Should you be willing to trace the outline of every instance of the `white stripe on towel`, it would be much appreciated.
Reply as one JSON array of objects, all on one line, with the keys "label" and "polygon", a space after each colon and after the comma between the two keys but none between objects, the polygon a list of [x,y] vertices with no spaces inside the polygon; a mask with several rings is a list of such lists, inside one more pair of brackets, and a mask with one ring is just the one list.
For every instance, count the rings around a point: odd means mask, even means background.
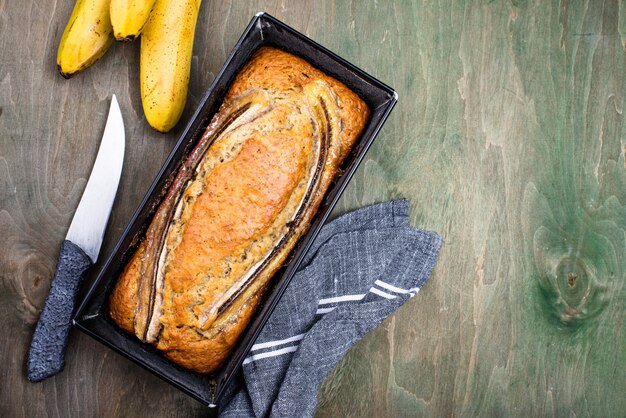
[{"label": "white stripe on towel", "polygon": [[243,361],[243,365],[262,359],[266,358],[273,357],[292,352],[295,352],[298,348],[297,344],[296,346],[292,346],[283,348],[278,350],[256,354],[248,357]]},{"label": "white stripe on towel", "polygon": [[[318,304],[321,305],[331,304],[340,302],[359,301],[363,299],[367,294],[352,294],[350,295],[346,295],[321,299]],[[418,286],[407,290],[395,286],[377,279],[374,284],[389,291],[401,294],[408,294],[412,297],[420,290]],[[389,299],[395,299],[397,296],[391,294],[376,288],[372,287],[369,291],[379,296]],[[315,314],[324,314],[330,312],[337,307],[325,308],[318,308]]]},{"label": "white stripe on towel", "polygon": [[318,311],[317,309],[316,314],[324,314],[332,311],[337,307],[332,307],[328,308],[318,308]]},{"label": "white stripe on towel", "polygon": [[319,305],[348,301],[358,301],[363,299],[366,295],[367,294],[355,294],[351,295],[347,295],[328,298],[322,299],[320,299],[319,304]]},{"label": "white stripe on towel", "polygon": [[390,284],[382,281],[380,280],[376,280],[375,283],[378,286],[396,293],[405,294],[411,293],[412,289],[408,290],[403,289]]},{"label": "white stripe on towel", "polygon": [[387,299],[395,299],[397,296],[384,292],[376,288],[372,287],[370,290],[370,292],[374,293]]},{"label": "white stripe on towel", "polygon": [[305,334],[304,333],[295,336],[280,340],[270,341],[262,343],[254,344],[251,349],[251,351],[267,348],[288,343],[296,341],[303,339]]}]

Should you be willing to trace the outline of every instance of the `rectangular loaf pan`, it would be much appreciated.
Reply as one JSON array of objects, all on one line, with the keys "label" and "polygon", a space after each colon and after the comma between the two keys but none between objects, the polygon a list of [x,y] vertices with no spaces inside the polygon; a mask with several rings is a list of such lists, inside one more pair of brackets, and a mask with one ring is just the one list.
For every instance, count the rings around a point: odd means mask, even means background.
[{"label": "rectangular loaf pan", "polygon": [[[209,407],[217,406],[234,374],[239,369],[255,340],[297,269],[308,249],[397,101],[397,95],[394,90],[268,14],[259,12],[251,21],[213,82],[185,130],[164,164],[97,277],[81,303],[73,322],[79,329],[140,365]],[[118,328],[106,315],[106,303],[117,278],[142,239],[154,213],[182,162],[201,136],[212,117],[217,111],[231,83],[239,71],[257,49],[265,45],[274,46],[303,58],[319,69],[342,82],[364,99],[372,111],[372,115],[353,151],[342,165],[343,173],[331,186],[311,225],[308,233],[302,237],[291,253],[288,264],[276,274],[261,303],[237,347],[223,368],[217,374],[206,376],[188,371],[168,361],[154,348],[141,342]]]}]

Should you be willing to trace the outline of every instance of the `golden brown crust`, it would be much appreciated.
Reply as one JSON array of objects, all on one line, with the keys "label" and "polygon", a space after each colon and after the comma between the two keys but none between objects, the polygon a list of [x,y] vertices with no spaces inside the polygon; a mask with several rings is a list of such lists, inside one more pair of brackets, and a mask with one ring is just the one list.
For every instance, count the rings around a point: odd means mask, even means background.
[{"label": "golden brown crust", "polygon": [[111,295],[109,312],[111,317],[121,328],[130,333],[134,333],[134,315],[138,282],[140,260],[143,254],[144,247],[140,246],[138,250],[133,256],[121,275]]},{"label": "golden brown crust", "polygon": [[[205,135],[216,133],[213,143],[197,166],[194,181],[181,179],[180,184],[187,184],[178,201],[169,200],[170,215],[158,215],[169,220],[166,229],[159,232],[150,227],[151,236],[164,236],[162,244],[157,245],[158,254],[146,254],[146,241],[142,243],[119,279],[110,299],[110,316],[121,328],[156,346],[167,358],[180,365],[200,373],[215,372],[229,355],[251,318],[270,279],[284,263],[299,238],[304,235],[339,167],[362,131],[369,115],[367,105],[343,84],[319,71],[303,60],[278,49],[263,47],[255,54],[235,79],[215,121],[229,121],[217,130],[214,121]],[[144,262],[151,257],[155,275],[147,275]],[[137,305],[148,296],[153,306]],[[171,188],[167,195],[178,195]]]},{"label": "golden brown crust", "polygon": [[369,109],[363,100],[355,93],[339,81],[325,74],[311,65],[305,60],[278,49],[270,47],[262,47],[251,59],[232,84],[226,97],[227,101],[252,88],[259,88],[265,90],[275,90],[290,93],[300,93],[306,85],[321,80],[328,83],[340,100],[340,116],[343,123],[343,133],[346,146],[342,148],[344,158],[360,135],[369,117]]}]

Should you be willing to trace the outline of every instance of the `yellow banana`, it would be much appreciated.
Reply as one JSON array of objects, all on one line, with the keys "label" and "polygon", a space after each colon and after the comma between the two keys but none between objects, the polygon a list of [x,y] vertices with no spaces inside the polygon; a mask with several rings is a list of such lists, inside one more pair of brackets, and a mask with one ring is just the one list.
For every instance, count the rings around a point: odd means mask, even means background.
[{"label": "yellow banana", "polygon": [[156,0],[110,0],[110,18],[114,35],[117,40],[134,40],[141,32],[149,17],[150,13],[154,6]]},{"label": "yellow banana", "polygon": [[149,124],[158,131],[166,132],[172,129],[180,118],[186,102],[195,29],[201,0],[157,0],[149,19],[145,26],[141,36],[140,57],[140,88],[144,113]]},{"label": "yellow banana", "polygon": [[90,66],[105,53],[113,41],[112,30],[109,14],[109,0],[77,0],[69,21],[65,29],[60,42],[57,55],[57,63],[61,74],[66,78]]}]

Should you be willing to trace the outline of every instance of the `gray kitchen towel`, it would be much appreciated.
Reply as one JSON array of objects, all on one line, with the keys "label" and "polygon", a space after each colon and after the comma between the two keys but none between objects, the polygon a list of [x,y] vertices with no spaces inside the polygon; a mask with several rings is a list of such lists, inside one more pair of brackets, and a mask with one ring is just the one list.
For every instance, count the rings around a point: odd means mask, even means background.
[{"label": "gray kitchen towel", "polygon": [[437,234],[411,227],[409,223],[409,203],[405,200],[396,200],[363,208],[342,216],[324,226],[243,363],[243,370],[227,404],[218,412],[221,417],[298,417],[313,416],[317,400],[317,389],[328,374],[353,344],[377,326],[402,304],[415,295],[428,279],[434,266],[442,240]]}]

